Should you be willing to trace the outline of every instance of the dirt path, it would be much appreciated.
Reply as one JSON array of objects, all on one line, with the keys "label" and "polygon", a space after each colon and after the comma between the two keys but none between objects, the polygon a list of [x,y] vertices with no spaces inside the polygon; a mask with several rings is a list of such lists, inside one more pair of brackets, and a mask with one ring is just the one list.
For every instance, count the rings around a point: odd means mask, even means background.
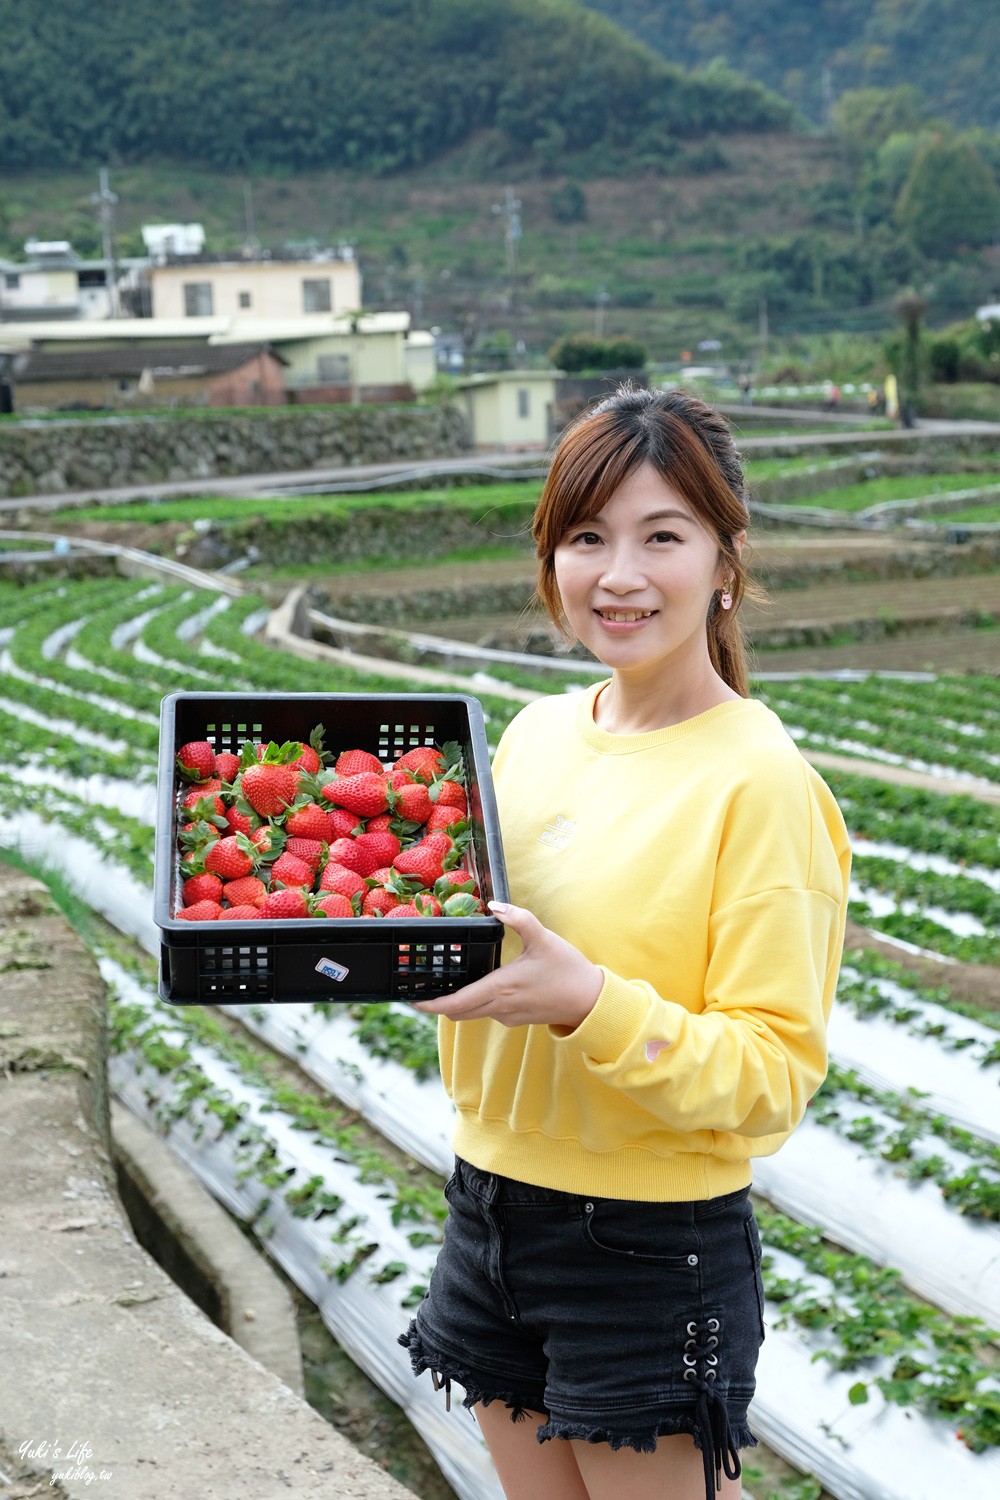
[{"label": "dirt path", "polygon": [[865,760],[800,746],[805,758],[819,770],[826,768],[870,777],[896,784],[930,791],[943,795],[965,795],[990,805],[1000,805],[1000,786],[978,780],[937,776],[872,760]]},{"label": "dirt path", "polygon": [[874,951],[891,960],[930,989],[945,988],[956,1001],[971,1003],[1000,1013],[1000,970],[986,966],[939,960],[920,954],[910,953],[893,943],[887,942],[849,920],[847,924],[845,954],[854,948]]}]

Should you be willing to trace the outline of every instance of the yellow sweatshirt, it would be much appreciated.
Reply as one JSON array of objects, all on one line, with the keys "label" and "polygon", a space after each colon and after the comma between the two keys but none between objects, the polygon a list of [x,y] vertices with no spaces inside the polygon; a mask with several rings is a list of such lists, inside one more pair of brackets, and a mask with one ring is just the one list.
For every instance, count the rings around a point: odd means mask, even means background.
[{"label": "yellow sweatshirt", "polygon": [[[845,824],[831,792],[799,752],[775,715],[757,700],[730,701],[681,724],[646,734],[613,736],[594,725],[597,686],[582,693],[545,698],[522,710],[506,731],[495,755],[494,774],[511,899],[576,946],[604,971],[604,984],[591,1014],[571,1033],[540,1024],[509,1029],[489,1019],[440,1023],[441,1075],[458,1111],[454,1143],[457,1154],[485,1170],[565,1191],[645,1201],[685,1201],[718,1196],[750,1183],[750,1156],[772,1154],[797,1124],[826,1071],[826,1028],[842,953],[850,860]],[[501,956],[508,963],[521,948],[511,933]]]}]

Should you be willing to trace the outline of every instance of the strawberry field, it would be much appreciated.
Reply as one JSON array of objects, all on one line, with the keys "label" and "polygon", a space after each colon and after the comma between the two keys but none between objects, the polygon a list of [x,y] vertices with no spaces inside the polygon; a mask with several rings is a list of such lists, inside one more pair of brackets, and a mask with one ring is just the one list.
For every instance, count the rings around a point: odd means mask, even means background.
[{"label": "strawberry field", "polygon": [[[754,1415],[762,1440],[843,1500],[934,1500],[965,1487],[986,1494],[1000,1480],[1000,1390],[994,1361],[1000,1314],[1000,806],[971,795],[1000,781],[1000,679],[982,676],[909,680],[859,676],[853,680],[791,679],[758,685],[800,746],[856,759],[858,771],[827,771],[856,844],[851,918],[894,943],[902,960],[913,950],[945,963],[933,972],[987,975],[974,1000],[862,945],[848,952],[830,1036],[834,1065],[802,1128],[780,1154],[757,1165],[757,1192],[767,1263],[768,1330]],[[410,692],[404,667],[388,662],[383,676],[291,657],[260,644],[264,598],[113,577],[78,582],[52,576],[28,589],[0,583],[0,726],[8,749],[0,775],[1,845],[55,870],[111,925],[99,941],[102,968],[113,989],[111,1084],[130,1106],[151,1120],[314,1301],[341,1344],[412,1417],[459,1496],[499,1496],[474,1425],[415,1382],[394,1338],[430,1274],[444,1210],[439,1187],[448,1167],[449,1107],[437,1080],[433,1021],[395,1004],[170,1009],[157,999],[150,897],[159,703],[167,692]],[[941,781],[942,792],[893,784],[865,773],[865,761],[909,768]],[[482,700],[491,744],[518,707],[516,700],[469,687]],[[273,1067],[277,1055],[296,1064],[295,1085]]]}]

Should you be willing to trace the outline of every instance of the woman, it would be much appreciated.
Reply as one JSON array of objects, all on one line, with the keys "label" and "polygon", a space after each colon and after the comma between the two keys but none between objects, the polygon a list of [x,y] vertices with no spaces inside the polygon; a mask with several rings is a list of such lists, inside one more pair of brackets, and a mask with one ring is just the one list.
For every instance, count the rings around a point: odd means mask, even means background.
[{"label": "woman", "polygon": [[429,1292],[406,1336],[414,1368],[465,1387],[509,1500],[690,1500],[740,1496],[738,1449],[755,1444],[746,1421],[764,1320],[759,1240],[749,1197],[751,1156],[773,1153],[796,1125],[826,1072],[825,1032],[843,945],[850,852],[836,801],[767,707],[750,698],[737,614],[746,587],[744,478],[728,427],[711,408],[683,393],[622,389],[579,420],[559,443],[534,521],[541,598],[554,619],[610,669],[610,678],[581,694],[552,695],[523,709],[502,737],[493,766],[513,905],[493,907],[507,928],[501,968],[458,992],[416,1007],[439,1015],[442,1076],[456,1107],[456,1171],[446,1190],[451,1212]]}]

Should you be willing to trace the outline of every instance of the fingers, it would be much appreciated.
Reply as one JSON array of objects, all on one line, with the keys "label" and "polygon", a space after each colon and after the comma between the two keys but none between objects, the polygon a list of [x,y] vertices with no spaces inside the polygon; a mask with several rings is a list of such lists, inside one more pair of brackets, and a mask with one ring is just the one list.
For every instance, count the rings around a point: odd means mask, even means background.
[{"label": "fingers", "polygon": [[493,987],[488,985],[486,981],[477,981],[452,994],[448,994],[424,1001],[411,1001],[412,1008],[429,1015],[440,1015],[453,1020],[472,1019],[489,1013],[490,1006],[496,997]]},{"label": "fingers", "polygon": [[492,901],[487,904],[491,913],[520,937],[525,947],[532,938],[536,938],[543,930],[542,925],[533,913],[524,908],[508,903]]}]

